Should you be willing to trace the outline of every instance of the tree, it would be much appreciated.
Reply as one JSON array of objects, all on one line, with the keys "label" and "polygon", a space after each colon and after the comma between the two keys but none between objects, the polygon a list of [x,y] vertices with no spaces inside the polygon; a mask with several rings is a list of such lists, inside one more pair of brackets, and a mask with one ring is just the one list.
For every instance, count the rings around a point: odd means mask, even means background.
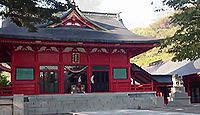
[{"label": "tree", "polygon": [[[134,33],[143,36],[152,37],[156,39],[159,38],[159,39],[161,38],[165,39],[164,38],[173,36],[176,31],[179,28],[175,26],[169,24],[170,20],[170,16],[166,16],[157,20],[153,23],[148,26],[149,27],[141,28],[136,28],[131,31]],[[163,48],[161,53],[160,49],[159,51],[160,47],[156,47],[154,48],[131,59],[131,63],[134,63],[142,67],[146,67],[150,65],[149,64],[160,60],[165,61],[171,60],[173,56],[173,54],[171,54],[165,52],[169,49],[167,48]]]},{"label": "tree", "polygon": [[29,31],[36,31],[36,27],[34,25],[44,22],[49,21],[56,21],[56,22],[60,21],[59,18],[54,15],[56,13],[60,11],[64,11],[68,8],[68,4],[71,5],[71,3],[67,0],[67,4],[59,2],[55,0],[0,0],[0,16],[2,16],[5,18],[10,18],[12,22],[13,22],[18,26],[28,27]]},{"label": "tree", "polygon": [[187,59],[194,60],[200,58],[200,0],[164,0],[163,3],[171,8],[172,8],[175,10],[175,14],[171,17],[171,24],[173,24],[179,26],[179,28],[172,37],[168,37],[168,38],[162,41],[161,47],[163,48],[168,46],[171,45],[171,46],[168,51],[170,53],[174,53],[174,57],[173,60],[177,60],[179,61]]},{"label": "tree", "polygon": [[173,36],[175,32],[177,29],[177,27],[175,26],[170,25],[170,20],[169,16],[164,16],[166,17],[163,17],[159,19],[153,23],[151,24],[147,27],[143,28],[136,28],[132,30],[133,33],[144,36],[156,38],[160,38],[159,39]]}]

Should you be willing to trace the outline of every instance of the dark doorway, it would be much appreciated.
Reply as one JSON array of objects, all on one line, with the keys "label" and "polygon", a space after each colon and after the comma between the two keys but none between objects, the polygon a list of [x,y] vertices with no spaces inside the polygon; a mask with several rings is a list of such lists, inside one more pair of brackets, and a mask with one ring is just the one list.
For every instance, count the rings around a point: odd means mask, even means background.
[{"label": "dark doorway", "polygon": [[200,83],[198,82],[191,82],[191,103],[200,103]]},{"label": "dark doorway", "polygon": [[39,80],[40,92],[42,94],[51,94],[58,93],[58,67],[56,66],[40,66],[40,76]]},{"label": "dark doorway", "polygon": [[108,75],[108,71],[93,71],[92,73],[93,77],[92,75],[93,78],[92,79],[93,83],[91,83],[92,91],[93,92],[108,92],[109,90],[109,82]]},{"label": "dark doorway", "polygon": [[72,86],[74,86],[78,85],[78,81],[80,80],[81,85],[84,86],[84,91],[87,92],[87,72],[86,70],[87,66],[65,66],[64,69],[64,93],[71,93],[72,91]]}]

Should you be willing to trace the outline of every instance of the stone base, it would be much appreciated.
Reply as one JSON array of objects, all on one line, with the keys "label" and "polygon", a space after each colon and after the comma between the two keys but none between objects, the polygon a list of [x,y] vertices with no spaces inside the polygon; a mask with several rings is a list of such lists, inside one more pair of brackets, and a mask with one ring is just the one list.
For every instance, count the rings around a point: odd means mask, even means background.
[{"label": "stone base", "polygon": [[155,96],[155,92],[135,92],[127,93],[129,92],[125,93],[104,93],[94,94],[96,93],[77,94],[69,95],[71,94],[46,95],[28,96],[28,100],[25,104],[25,114],[27,115],[48,114],[60,114],[72,112],[89,111],[109,110],[128,109],[148,109],[156,107],[160,107],[164,106],[163,102],[163,98]]},{"label": "stone base", "polygon": [[186,106],[191,104],[190,100],[190,96],[187,95],[187,93],[182,93],[184,92],[181,93],[177,92],[172,95],[173,101],[170,101],[167,106],[177,106],[175,107],[182,106]]}]

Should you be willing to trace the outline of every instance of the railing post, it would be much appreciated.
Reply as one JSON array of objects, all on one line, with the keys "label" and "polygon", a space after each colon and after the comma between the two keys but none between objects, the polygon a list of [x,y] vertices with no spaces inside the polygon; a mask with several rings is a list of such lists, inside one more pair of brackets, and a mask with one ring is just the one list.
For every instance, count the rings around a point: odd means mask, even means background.
[{"label": "railing post", "polygon": [[151,89],[153,92],[154,88],[154,83],[152,81],[151,85],[152,89]]},{"label": "railing post", "polygon": [[145,87],[147,86],[144,84],[143,84],[140,86],[143,93],[146,89]]},{"label": "railing post", "polygon": [[117,83],[116,91],[118,92],[119,90],[119,85],[117,80],[116,84]]},{"label": "railing post", "polygon": [[0,87],[0,95],[2,95],[3,94],[2,89],[4,88]]},{"label": "railing post", "polygon": [[134,83],[134,91],[136,91],[136,85]]}]

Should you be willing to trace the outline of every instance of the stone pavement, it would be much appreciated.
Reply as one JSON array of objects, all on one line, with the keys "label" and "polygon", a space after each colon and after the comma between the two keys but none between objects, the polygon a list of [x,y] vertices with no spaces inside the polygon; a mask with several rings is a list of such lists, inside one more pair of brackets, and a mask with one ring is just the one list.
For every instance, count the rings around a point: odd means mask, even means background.
[{"label": "stone pavement", "polygon": [[149,110],[135,110],[131,109],[123,110],[117,110],[103,111],[87,112],[74,113],[71,115],[157,115],[155,114],[162,115],[200,115],[200,104],[191,104],[187,106],[178,105],[180,106],[166,106],[159,108],[153,108]]},{"label": "stone pavement", "polygon": [[183,106],[182,105],[176,106],[165,106],[161,108],[154,108],[150,110],[157,111],[164,111],[177,112],[192,113],[199,114],[200,115],[200,104],[189,104],[191,105]]},{"label": "stone pavement", "polygon": [[157,115],[155,114],[160,115],[200,115],[198,114],[190,113],[174,112],[164,111],[160,111],[144,110],[113,110],[109,111],[103,111],[89,112],[85,112],[75,113],[71,115]]},{"label": "stone pavement", "polygon": [[[59,115],[157,115],[155,114],[160,115],[200,115],[200,104],[192,104],[188,106],[184,106],[180,105],[179,107],[177,106],[172,107],[166,106],[159,108],[153,108],[149,110],[136,110],[132,109],[118,110],[101,111],[85,112],[78,112],[62,114],[56,114]],[[52,115],[54,115],[53,113]]]}]

